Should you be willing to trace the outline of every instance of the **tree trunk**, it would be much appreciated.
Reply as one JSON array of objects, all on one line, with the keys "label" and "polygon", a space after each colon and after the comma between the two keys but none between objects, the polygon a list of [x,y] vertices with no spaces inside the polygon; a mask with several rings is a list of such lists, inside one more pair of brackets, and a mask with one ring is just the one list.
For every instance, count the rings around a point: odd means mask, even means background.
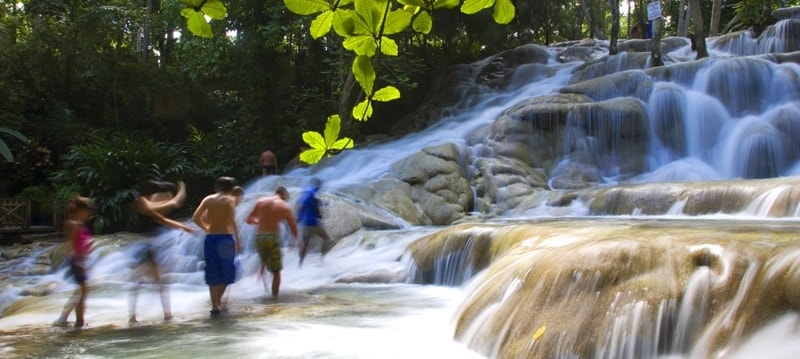
[{"label": "tree trunk", "polygon": [[709,36],[714,37],[719,35],[719,31],[722,6],[722,0],[712,0],[712,8],[710,24],[709,29]]},{"label": "tree trunk", "polygon": [[617,43],[619,35],[620,23],[619,0],[609,0],[610,9],[612,18],[611,35],[610,40],[609,55],[614,55],[618,53],[618,48]]},{"label": "tree trunk", "polygon": [[708,51],[707,53],[704,25],[702,15],[702,9],[700,6],[700,0],[689,0],[691,15],[694,26],[694,37],[697,54],[697,59],[708,57]]},{"label": "tree trunk", "polygon": [[677,37],[688,37],[688,20],[687,16],[688,14],[686,0],[680,0],[678,7],[678,12]]},{"label": "tree trunk", "polygon": [[605,39],[604,35],[598,28],[597,22],[595,18],[592,13],[593,8],[593,4],[592,0],[581,0],[581,6],[588,23],[590,31],[590,37],[594,39]]},{"label": "tree trunk", "polygon": [[664,65],[662,56],[661,47],[661,33],[662,17],[659,17],[652,20],[652,31],[651,54],[651,67],[656,67]]},{"label": "tree trunk", "polygon": [[145,17],[143,29],[141,48],[141,59],[142,63],[146,63],[148,59],[148,55],[150,46],[150,38],[153,4],[152,0],[147,0],[146,2]]}]

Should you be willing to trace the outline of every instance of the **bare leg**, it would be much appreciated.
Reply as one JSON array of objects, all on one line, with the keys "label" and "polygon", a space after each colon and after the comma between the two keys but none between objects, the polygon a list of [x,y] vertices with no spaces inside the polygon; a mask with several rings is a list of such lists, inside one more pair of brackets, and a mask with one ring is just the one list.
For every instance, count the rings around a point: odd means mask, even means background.
[{"label": "bare leg", "polygon": [[80,295],[77,303],[75,307],[76,320],[75,325],[76,328],[83,327],[85,323],[84,319],[85,305],[85,301],[88,294],[89,288],[85,282],[80,284]]},{"label": "bare leg", "polygon": [[311,235],[309,226],[305,228],[303,228],[302,238],[301,238],[299,250],[299,265],[302,266],[302,264],[307,253],[307,249],[309,244],[310,237]]},{"label": "bare leg", "polygon": [[136,323],[138,322],[135,314],[138,296],[139,286],[140,288],[140,283],[136,282],[133,286],[130,293],[129,300],[129,323]]},{"label": "bare leg", "polygon": [[211,286],[210,285],[209,290],[212,307],[211,315],[214,316],[219,315],[221,307],[221,301],[225,291],[227,285],[223,284]]},{"label": "bare leg", "polygon": [[170,306],[170,299],[168,285],[164,283],[160,274],[160,267],[155,262],[151,267],[151,275],[154,279],[155,283],[158,285],[162,307],[164,315],[164,320],[168,321],[172,319],[172,316]]},{"label": "bare leg", "polygon": [[272,289],[272,294],[273,298],[277,298],[279,292],[279,288],[281,283],[281,275],[280,271],[275,271],[271,273],[273,277],[271,291]]},{"label": "bare leg", "polygon": [[323,240],[321,252],[321,256],[323,260],[325,255],[330,249],[330,245],[332,242],[330,237],[322,225],[321,224],[318,228],[318,232],[317,233]]},{"label": "bare leg", "polygon": [[55,325],[66,325],[69,316],[74,309],[75,309],[80,297],[80,293],[81,289],[78,288],[71,294],[62,310],[60,317],[56,320]]}]

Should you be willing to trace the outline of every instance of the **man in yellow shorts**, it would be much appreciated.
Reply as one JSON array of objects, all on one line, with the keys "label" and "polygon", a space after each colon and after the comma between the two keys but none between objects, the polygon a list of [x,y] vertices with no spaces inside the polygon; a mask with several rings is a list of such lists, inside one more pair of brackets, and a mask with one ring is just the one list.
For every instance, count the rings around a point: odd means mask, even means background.
[{"label": "man in yellow shorts", "polygon": [[280,222],[286,222],[295,241],[298,236],[298,231],[295,216],[291,208],[285,201],[290,197],[285,187],[277,187],[275,195],[258,199],[252,211],[246,219],[246,223],[258,226],[255,245],[262,262],[258,275],[262,276],[265,268],[272,274],[272,282],[271,291],[273,297],[277,297],[281,281],[282,259],[280,244]]}]

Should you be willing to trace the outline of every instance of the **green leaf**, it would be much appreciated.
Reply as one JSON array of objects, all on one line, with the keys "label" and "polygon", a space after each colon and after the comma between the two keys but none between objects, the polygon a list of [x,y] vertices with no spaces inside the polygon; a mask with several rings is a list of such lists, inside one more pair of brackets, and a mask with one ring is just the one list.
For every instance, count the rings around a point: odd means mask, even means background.
[{"label": "green leaf", "polygon": [[354,119],[364,122],[368,120],[372,117],[373,109],[371,104],[371,100],[367,99],[359,103],[353,108],[352,113]]},{"label": "green leaf", "polygon": [[201,37],[212,38],[213,36],[211,25],[207,21],[202,13],[188,8],[186,8],[181,11],[181,15],[187,18],[187,28],[194,34]]},{"label": "green leaf", "polygon": [[383,12],[387,4],[388,0],[356,0],[354,1],[356,16],[362,20],[362,24],[367,29],[360,30],[357,25],[357,31],[366,31],[360,34],[377,34],[383,17]]},{"label": "green leaf", "polygon": [[324,137],[317,132],[313,131],[308,131],[303,133],[303,139],[311,148],[300,153],[300,160],[308,164],[314,164],[318,162],[324,157],[340,151],[344,149],[353,147],[353,142],[351,138],[345,137],[338,139],[340,128],[340,119],[338,115],[330,115],[327,120],[324,133]]},{"label": "green leaf", "polygon": [[412,26],[414,31],[424,34],[429,34],[432,29],[433,24],[432,19],[430,15],[427,11],[423,11],[418,14],[414,20]]},{"label": "green leaf", "polygon": [[2,156],[5,161],[10,163],[14,161],[14,159],[9,147],[7,145],[4,141],[0,140],[0,156]]},{"label": "green leaf", "polygon": [[371,63],[371,58],[367,56],[358,56],[353,60],[352,71],[354,76],[364,91],[368,96],[372,94],[376,74]]},{"label": "green leaf", "polygon": [[475,14],[481,11],[494,5],[495,0],[465,0],[461,7],[461,12],[468,15]]},{"label": "green leaf", "polygon": [[320,14],[311,22],[310,31],[311,34],[314,39],[317,39],[324,36],[329,33],[333,22],[334,14],[331,10],[326,10]]},{"label": "green leaf", "polygon": [[366,56],[371,57],[375,55],[377,49],[377,45],[373,37],[369,35],[355,35],[346,38],[343,43],[344,48],[355,52],[358,56]]},{"label": "green leaf", "polygon": [[510,23],[514,19],[515,15],[515,7],[511,0],[496,0],[493,13],[493,17],[496,23],[505,25]]},{"label": "green leaf", "polygon": [[353,35],[355,30],[355,26],[352,11],[346,10],[336,10],[334,13],[334,17],[332,26],[334,30],[339,36],[343,37],[347,37]]},{"label": "green leaf", "polygon": [[315,131],[307,131],[302,134],[303,141],[311,147],[307,150],[303,151],[300,155],[300,160],[309,164],[313,164],[320,161],[327,151],[325,144],[325,141],[322,135]]},{"label": "green leaf", "polygon": [[340,118],[338,114],[334,114],[329,116],[327,120],[324,132],[326,149],[330,149],[333,144],[335,143],[338,138],[340,130]]},{"label": "green leaf", "polygon": [[309,15],[328,10],[331,8],[330,2],[326,0],[284,0],[284,3],[289,10],[294,13],[300,15]]},{"label": "green leaf", "polygon": [[[13,162],[14,159],[10,149],[4,141],[0,138],[0,156],[7,162]],[[26,143],[29,141],[28,138],[21,133],[15,130],[8,128],[4,127],[0,127],[0,132],[7,134],[21,141]]]},{"label": "green leaf", "polygon": [[334,142],[331,147],[332,149],[342,151],[340,150],[351,148],[355,145],[352,139],[348,137],[344,137]]},{"label": "green leaf", "polygon": [[375,92],[372,97],[372,100],[382,102],[386,102],[401,98],[400,90],[393,86],[387,86],[380,89]]},{"label": "green leaf", "polygon": [[14,137],[23,142],[29,142],[28,138],[21,133],[19,131],[8,128],[2,127],[0,127],[0,132],[5,133]]},{"label": "green leaf", "polygon": [[420,7],[425,7],[425,1],[421,0],[398,0],[398,3],[405,5]]},{"label": "green leaf", "polygon": [[402,9],[398,9],[400,10],[391,11],[387,16],[386,20],[384,24],[383,35],[390,35],[402,32],[410,26],[413,13]]},{"label": "green leaf", "polygon": [[392,39],[385,36],[381,38],[381,53],[388,56],[397,56],[399,52],[398,44]]},{"label": "green leaf", "polygon": [[300,161],[309,164],[314,164],[319,162],[327,152],[324,148],[312,148],[306,150],[301,153],[299,157]]},{"label": "green leaf", "polygon": [[434,3],[434,8],[437,9],[452,9],[458,6],[460,1],[461,0],[436,0]]},{"label": "green leaf", "polygon": [[205,2],[200,10],[207,16],[211,18],[216,20],[223,19],[227,16],[227,10],[223,3],[219,0],[209,0]]}]

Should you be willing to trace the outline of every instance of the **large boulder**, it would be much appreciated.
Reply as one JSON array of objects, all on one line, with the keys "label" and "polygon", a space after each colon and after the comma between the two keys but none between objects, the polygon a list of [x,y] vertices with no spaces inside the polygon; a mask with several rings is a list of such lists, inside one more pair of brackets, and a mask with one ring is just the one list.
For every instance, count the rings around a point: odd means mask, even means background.
[{"label": "large boulder", "polygon": [[460,159],[465,157],[454,144],[446,144],[427,148],[393,164],[391,168],[391,176],[406,183],[411,187],[411,199],[420,206],[432,224],[437,225],[449,224],[465,215],[464,214],[472,209],[473,199],[472,190],[465,176]]}]

